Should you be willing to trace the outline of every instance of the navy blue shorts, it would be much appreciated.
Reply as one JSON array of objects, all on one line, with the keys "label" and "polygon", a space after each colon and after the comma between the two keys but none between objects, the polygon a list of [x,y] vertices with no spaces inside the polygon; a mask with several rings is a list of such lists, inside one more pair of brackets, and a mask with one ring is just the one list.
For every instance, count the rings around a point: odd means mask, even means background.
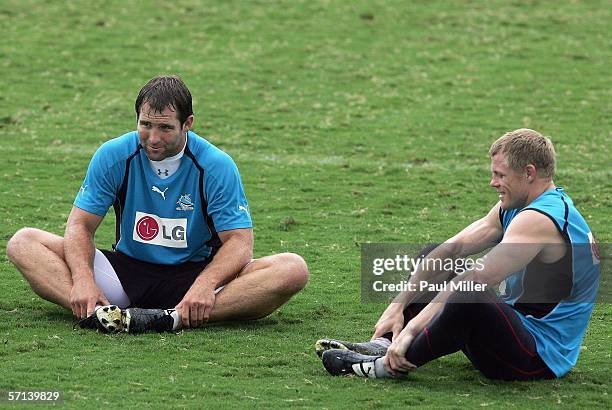
[{"label": "navy blue shorts", "polygon": [[145,262],[130,257],[118,251],[101,250],[113,267],[131,303],[130,307],[151,308],[161,308],[165,309],[174,308],[182,299],[196,279],[209,263],[210,259],[199,262],[188,262],[177,265],[164,265]]}]

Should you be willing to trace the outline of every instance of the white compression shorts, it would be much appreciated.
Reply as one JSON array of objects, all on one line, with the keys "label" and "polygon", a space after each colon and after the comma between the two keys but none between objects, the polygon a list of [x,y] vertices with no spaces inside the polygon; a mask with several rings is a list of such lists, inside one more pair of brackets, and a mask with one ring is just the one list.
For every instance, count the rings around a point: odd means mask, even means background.
[{"label": "white compression shorts", "polygon": [[94,261],[94,279],[96,284],[102,291],[110,303],[116,305],[120,308],[125,308],[130,305],[130,300],[128,296],[125,292],[119,279],[113,267],[105,256],[100,250],[96,249]]}]

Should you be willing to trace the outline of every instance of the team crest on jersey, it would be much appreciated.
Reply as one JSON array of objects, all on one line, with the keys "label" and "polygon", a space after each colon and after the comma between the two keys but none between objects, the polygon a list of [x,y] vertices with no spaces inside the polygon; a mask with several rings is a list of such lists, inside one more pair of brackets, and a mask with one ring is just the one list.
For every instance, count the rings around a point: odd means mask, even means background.
[{"label": "team crest on jersey", "polygon": [[175,210],[190,211],[194,209],[194,204],[191,198],[191,194],[182,194],[177,202],[178,206]]},{"label": "team crest on jersey", "polygon": [[187,218],[162,218],[156,215],[140,212],[136,212],[133,234],[133,240],[142,243],[175,248],[187,248],[186,230],[187,226]]}]

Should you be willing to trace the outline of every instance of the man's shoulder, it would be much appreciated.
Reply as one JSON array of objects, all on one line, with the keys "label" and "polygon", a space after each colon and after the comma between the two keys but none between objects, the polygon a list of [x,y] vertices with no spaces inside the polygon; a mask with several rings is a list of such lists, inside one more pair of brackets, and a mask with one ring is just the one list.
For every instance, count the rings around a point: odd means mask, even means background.
[{"label": "man's shoulder", "polygon": [[554,216],[535,208],[525,208],[515,216],[510,223],[508,228],[519,229],[523,232],[541,233],[552,230],[556,230],[560,231],[558,224],[558,222]]},{"label": "man's shoulder", "polygon": [[213,144],[193,132],[189,132],[188,143],[188,148],[196,163],[201,167],[210,172],[221,171],[234,168],[236,167],[234,162],[230,155],[220,149]]},{"label": "man's shoulder", "polygon": [[138,135],[136,131],[131,131],[120,136],[106,141],[98,149],[98,151],[103,151],[106,155],[121,156],[128,157],[136,152],[139,146]]},{"label": "man's shoulder", "polygon": [[102,165],[111,166],[115,164],[126,160],[138,152],[139,146],[137,133],[136,131],[132,131],[116,138],[114,138],[103,143],[96,151],[92,160],[94,162]]},{"label": "man's shoulder", "polygon": [[562,187],[556,187],[545,192],[537,198],[520,212],[531,211],[537,212],[551,219],[557,226],[560,231],[565,231],[568,224],[586,224],[582,215],[576,208],[572,200]]}]

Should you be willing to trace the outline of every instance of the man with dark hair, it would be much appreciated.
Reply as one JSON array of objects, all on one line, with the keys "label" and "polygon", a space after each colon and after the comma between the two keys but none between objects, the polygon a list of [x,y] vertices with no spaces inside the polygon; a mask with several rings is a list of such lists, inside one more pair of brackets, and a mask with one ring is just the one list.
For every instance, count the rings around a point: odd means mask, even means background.
[{"label": "man with dark hair", "polygon": [[[518,129],[504,135],[491,145],[490,153],[492,178],[490,184],[499,194],[499,202],[481,219],[473,223],[441,245],[425,251],[418,257],[425,261],[455,260],[490,249],[482,260],[463,273],[454,274],[441,268],[422,268],[436,263],[420,264],[408,282],[416,286],[398,295],[378,320],[372,340],[364,343],[352,343],[329,339],[319,339],[315,347],[329,373],[336,375],[354,374],[372,378],[398,377],[435,359],[461,350],[487,378],[509,380],[528,380],[561,377],[576,364],[584,334],[592,311],[599,279],[599,262],[595,241],[587,224],[567,194],[553,183],[555,167],[555,153],[551,140],[532,130]],[[437,293],[423,284],[445,284]],[[500,284],[500,295],[487,288]]]},{"label": "man with dark hair", "polygon": [[[191,131],[194,121],[190,91],[178,76],[159,76],[149,81],[141,90],[136,100],[137,130],[106,142],[94,154],[68,219],[64,238],[35,228],[23,228],[12,237],[7,246],[7,254],[37,294],[72,311],[81,321],[82,327],[94,327],[109,332],[127,331],[135,333],[148,330],[167,331],[187,327],[198,327],[207,322],[256,319],[268,315],[302,289],[308,280],[307,266],[299,255],[287,253],[253,259],[253,238],[251,217],[238,170],[231,157]],[[96,250],[93,235],[112,204],[116,218],[116,242],[112,250]]]}]

